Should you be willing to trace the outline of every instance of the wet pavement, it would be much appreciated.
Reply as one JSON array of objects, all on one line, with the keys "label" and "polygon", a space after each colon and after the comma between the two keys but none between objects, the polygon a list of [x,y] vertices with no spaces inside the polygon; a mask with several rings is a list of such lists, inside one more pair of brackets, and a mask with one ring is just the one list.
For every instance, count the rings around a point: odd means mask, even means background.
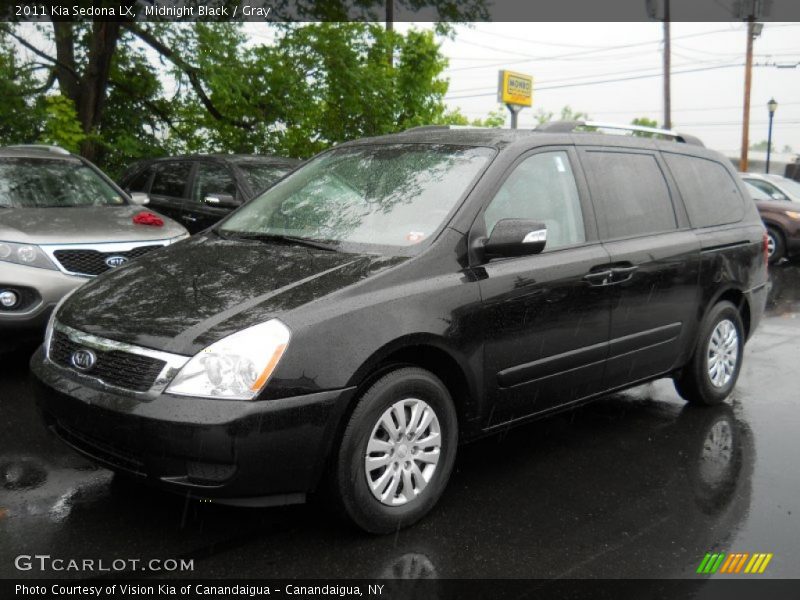
[{"label": "wet pavement", "polygon": [[772,269],[768,313],[747,348],[743,371],[735,392],[724,405],[706,409],[685,406],[668,380],[661,380],[560,415],[531,423],[462,448],[448,488],[435,511],[419,525],[387,537],[365,536],[330,515],[323,503],[268,509],[234,508],[192,501],[125,481],[72,453],[42,428],[33,405],[24,352],[3,358],[0,379],[0,577],[80,577],[81,573],[15,569],[13,560],[20,554],[92,559],[194,559],[194,571],[179,576],[255,578],[336,577],[664,578],[692,576],[706,552],[767,552],[775,555],[762,577],[800,578],[800,330],[800,266],[785,264]]}]

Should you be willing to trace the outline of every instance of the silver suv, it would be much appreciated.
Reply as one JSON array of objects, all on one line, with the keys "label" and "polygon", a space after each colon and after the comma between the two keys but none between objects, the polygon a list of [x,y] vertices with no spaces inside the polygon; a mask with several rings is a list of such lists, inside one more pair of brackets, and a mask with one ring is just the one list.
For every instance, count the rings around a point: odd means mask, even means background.
[{"label": "silver suv", "polygon": [[179,224],[158,214],[153,225],[135,223],[134,219],[143,209],[146,198],[128,196],[89,161],[54,146],[13,146],[0,149],[0,349],[13,346],[24,338],[41,338],[50,311],[63,296],[92,277],[118,267],[139,256],[187,237],[189,233]]}]

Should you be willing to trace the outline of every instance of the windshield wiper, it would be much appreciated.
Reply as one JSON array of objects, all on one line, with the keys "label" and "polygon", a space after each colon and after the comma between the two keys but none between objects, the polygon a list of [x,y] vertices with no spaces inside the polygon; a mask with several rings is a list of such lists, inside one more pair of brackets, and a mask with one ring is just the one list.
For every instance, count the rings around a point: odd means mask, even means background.
[{"label": "windshield wiper", "polygon": [[230,231],[229,230],[216,232],[222,237],[233,237],[243,239],[252,239],[265,242],[281,243],[291,245],[301,246],[318,249],[331,252],[338,252],[338,247],[331,243],[306,238],[280,234],[272,234],[253,232],[246,232]]}]

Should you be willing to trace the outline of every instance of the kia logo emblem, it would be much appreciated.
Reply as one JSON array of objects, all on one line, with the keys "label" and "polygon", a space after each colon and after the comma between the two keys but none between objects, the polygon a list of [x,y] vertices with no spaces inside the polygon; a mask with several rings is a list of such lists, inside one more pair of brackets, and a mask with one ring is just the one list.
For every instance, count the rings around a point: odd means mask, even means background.
[{"label": "kia logo emblem", "polygon": [[124,264],[128,261],[127,257],[117,255],[115,256],[111,256],[105,259],[105,263],[108,267],[113,268],[119,267]]},{"label": "kia logo emblem", "polygon": [[70,360],[71,364],[77,369],[83,371],[88,371],[93,368],[96,363],[97,357],[93,351],[86,349],[79,349],[72,353]]}]

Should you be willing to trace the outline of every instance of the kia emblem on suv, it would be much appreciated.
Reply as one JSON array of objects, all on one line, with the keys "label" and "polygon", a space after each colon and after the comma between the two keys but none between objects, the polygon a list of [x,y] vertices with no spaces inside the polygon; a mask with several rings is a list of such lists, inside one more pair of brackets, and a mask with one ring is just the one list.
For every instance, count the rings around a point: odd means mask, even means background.
[{"label": "kia emblem on suv", "polygon": [[96,363],[97,357],[93,351],[86,349],[79,349],[72,353],[70,360],[71,364],[77,369],[83,371],[88,371],[93,368]]},{"label": "kia emblem on suv", "polygon": [[105,259],[105,263],[108,267],[113,268],[119,267],[124,264],[128,261],[127,257],[117,255],[111,256]]}]

